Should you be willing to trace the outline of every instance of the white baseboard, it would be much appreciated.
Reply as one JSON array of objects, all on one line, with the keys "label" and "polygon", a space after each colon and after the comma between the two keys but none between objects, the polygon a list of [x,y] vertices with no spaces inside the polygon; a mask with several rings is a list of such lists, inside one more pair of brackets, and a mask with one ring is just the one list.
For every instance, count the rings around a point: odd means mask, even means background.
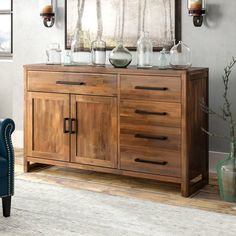
[{"label": "white baseboard", "polygon": [[[209,151],[209,172],[212,173],[216,173],[216,163],[221,160],[225,158],[227,154],[228,153],[219,152]],[[13,144],[15,148],[22,148],[23,150],[23,131],[21,130],[17,130],[15,131],[14,131],[12,136]]]}]

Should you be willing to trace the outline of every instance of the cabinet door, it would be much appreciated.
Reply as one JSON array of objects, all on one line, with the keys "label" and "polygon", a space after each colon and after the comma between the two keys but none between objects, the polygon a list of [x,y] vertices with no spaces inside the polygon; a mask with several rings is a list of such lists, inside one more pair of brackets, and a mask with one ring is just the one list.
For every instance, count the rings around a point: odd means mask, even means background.
[{"label": "cabinet door", "polygon": [[71,142],[71,152],[72,162],[91,165],[114,168],[117,167],[118,130],[117,123],[117,99],[110,97],[88,96],[76,95],[71,96],[71,117],[75,119],[77,125],[72,124],[73,129],[72,130],[76,129],[76,133],[72,131]]},{"label": "cabinet door", "polygon": [[57,160],[64,161],[69,161],[69,146],[70,134],[67,130],[69,125],[69,95],[59,94],[39,93],[35,92],[28,92],[26,102],[27,100],[27,107],[26,136],[27,148],[26,152],[28,156]]}]

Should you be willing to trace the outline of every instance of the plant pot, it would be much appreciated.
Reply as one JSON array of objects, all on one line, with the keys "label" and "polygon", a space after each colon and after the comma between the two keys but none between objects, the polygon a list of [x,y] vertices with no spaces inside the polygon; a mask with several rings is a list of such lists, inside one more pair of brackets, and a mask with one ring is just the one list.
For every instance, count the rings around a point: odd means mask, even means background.
[{"label": "plant pot", "polygon": [[236,161],[232,154],[233,153],[230,153],[225,160],[221,161],[218,162],[217,167],[217,174],[219,187],[220,193],[221,198],[225,201],[230,202],[236,202]]}]

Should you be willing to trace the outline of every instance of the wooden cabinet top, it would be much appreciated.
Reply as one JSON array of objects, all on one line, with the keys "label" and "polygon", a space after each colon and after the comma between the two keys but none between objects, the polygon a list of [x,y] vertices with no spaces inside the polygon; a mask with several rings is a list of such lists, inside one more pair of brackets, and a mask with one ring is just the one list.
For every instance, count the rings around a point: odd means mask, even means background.
[{"label": "wooden cabinet top", "polygon": [[29,64],[31,65],[26,65],[23,67],[27,70],[36,71],[42,71],[63,72],[72,72],[89,73],[93,73],[114,74],[133,74],[150,75],[154,75],[159,74],[157,75],[179,76],[189,74],[193,74],[204,73],[202,72],[208,73],[208,68],[192,67],[188,69],[184,70],[175,70],[171,69],[165,70],[160,70],[156,67],[155,67],[148,69],[139,69],[138,70],[136,66],[130,66],[127,68],[115,68],[111,66],[108,65],[104,67],[88,66],[79,66],[57,65],[35,64]]}]

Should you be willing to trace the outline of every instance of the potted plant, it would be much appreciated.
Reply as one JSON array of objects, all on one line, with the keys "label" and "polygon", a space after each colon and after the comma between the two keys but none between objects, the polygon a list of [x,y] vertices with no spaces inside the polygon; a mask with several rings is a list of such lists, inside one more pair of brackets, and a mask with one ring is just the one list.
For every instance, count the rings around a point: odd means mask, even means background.
[{"label": "potted plant", "polygon": [[231,202],[236,202],[236,132],[235,134],[236,123],[234,120],[231,107],[231,103],[229,97],[229,87],[230,77],[232,70],[236,63],[236,58],[233,57],[231,61],[224,69],[224,73],[222,77],[223,82],[224,86],[223,101],[223,105],[221,108],[221,112],[217,112],[212,109],[206,105],[205,100],[201,101],[201,105],[203,110],[210,115],[213,115],[217,117],[227,123],[229,130],[229,136],[222,136],[208,131],[202,128],[202,130],[211,136],[219,137],[224,138],[228,140],[230,144],[230,151],[226,158],[227,159],[222,160],[217,163],[217,175],[221,198],[226,201]]}]

